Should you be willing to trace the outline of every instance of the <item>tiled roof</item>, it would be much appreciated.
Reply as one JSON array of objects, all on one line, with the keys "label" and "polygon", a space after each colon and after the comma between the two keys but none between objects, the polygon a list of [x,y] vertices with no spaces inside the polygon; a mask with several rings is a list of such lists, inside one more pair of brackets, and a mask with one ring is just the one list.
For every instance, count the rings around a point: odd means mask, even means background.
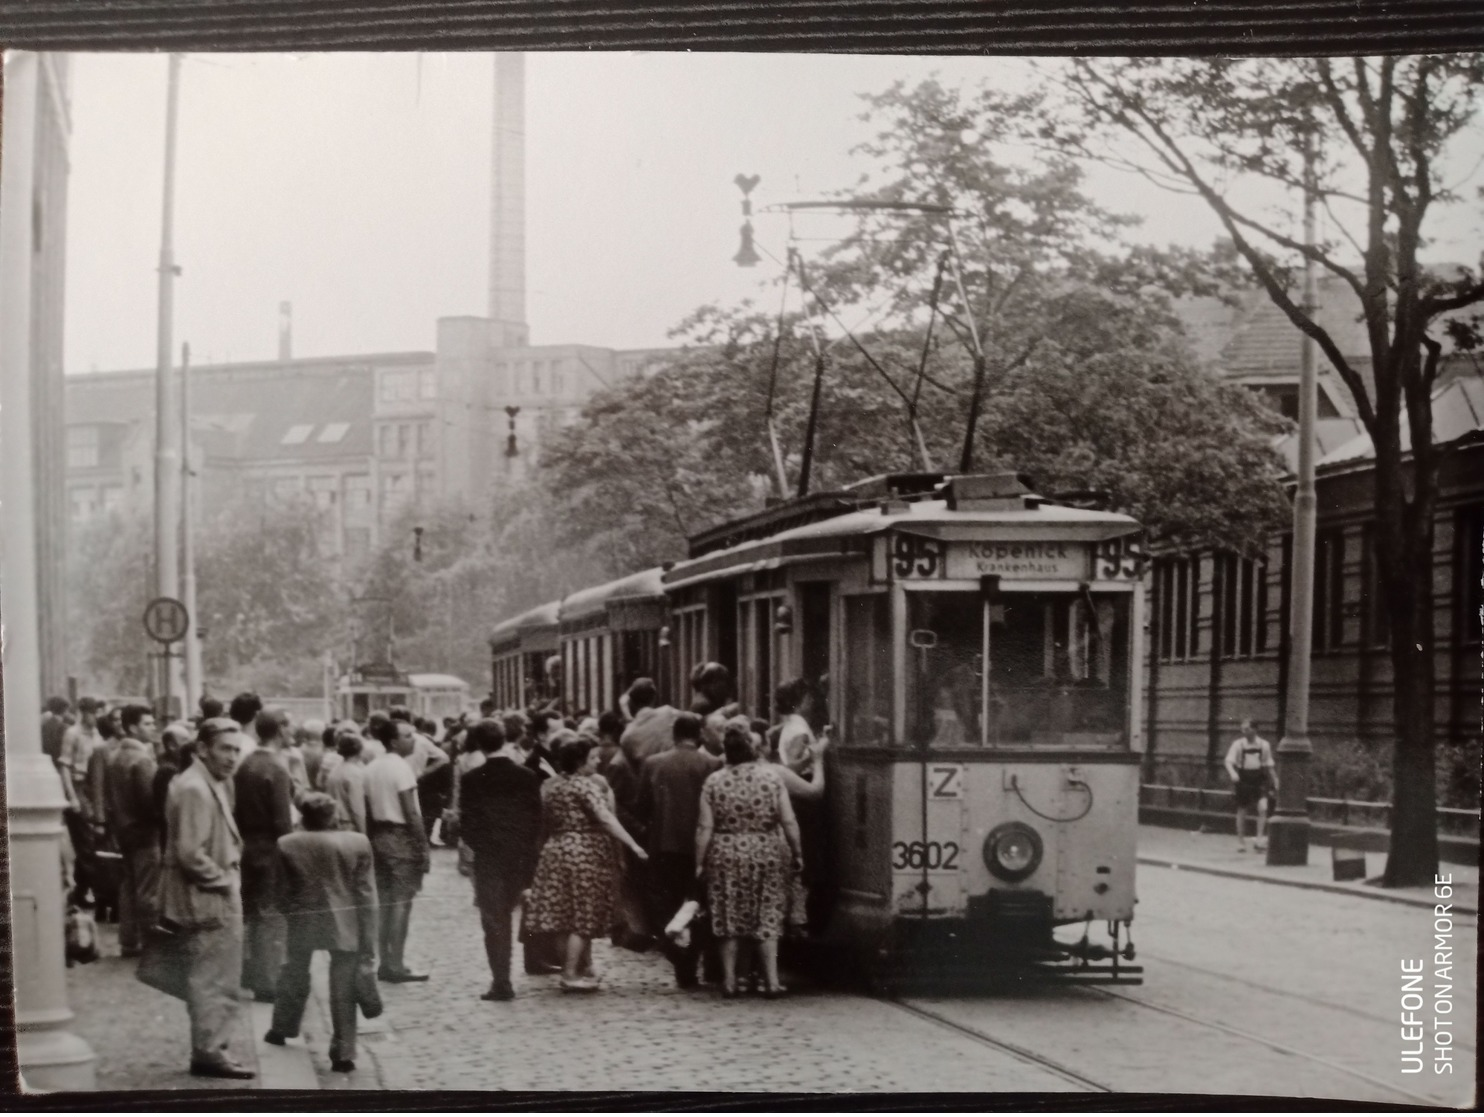
[{"label": "tiled roof", "polygon": [[[378,367],[433,367],[432,353],[396,353],[243,365],[198,366],[191,371],[192,433],[210,457],[265,461],[288,457],[301,462],[352,456],[368,456],[372,453],[375,371]],[[66,415],[68,423],[151,423],[154,412],[154,372],[148,371],[67,376],[66,380]]]},{"label": "tiled roof", "polygon": [[[1262,288],[1254,287],[1236,295],[1235,305],[1213,297],[1179,299],[1174,308],[1198,357],[1235,376],[1265,372],[1298,372],[1303,335]],[[1367,366],[1372,353],[1358,297],[1342,279],[1328,274],[1316,276],[1316,322],[1328,332],[1344,356]],[[1456,272],[1456,265],[1434,264],[1428,267],[1440,276]],[[1329,364],[1320,358],[1325,369]]]}]

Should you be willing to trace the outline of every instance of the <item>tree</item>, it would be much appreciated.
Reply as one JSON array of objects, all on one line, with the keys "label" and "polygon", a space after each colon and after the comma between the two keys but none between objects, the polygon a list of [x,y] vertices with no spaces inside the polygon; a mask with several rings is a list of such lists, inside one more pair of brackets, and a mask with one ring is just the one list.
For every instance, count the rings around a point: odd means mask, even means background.
[{"label": "tree", "polygon": [[[207,630],[202,659],[209,689],[219,692],[250,688],[266,694],[310,694],[321,686],[321,654],[339,641],[345,605],[334,563],[320,553],[321,516],[308,502],[270,503],[267,498],[243,497],[217,509],[197,530],[198,622]],[[153,596],[152,530],[146,509],[111,514],[86,525],[77,533],[70,560],[69,661],[97,687],[127,694],[145,694],[150,681],[147,653],[155,649],[141,627],[145,606]]]},{"label": "tree", "polygon": [[[1082,289],[1055,309],[1066,336],[1047,340],[987,387],[980,440],[995,447],[1005,464],[1027,472],[1044,493],[1096,488],[1161,534],[1250,550],[1281,522],[1287,508],[1279,481],[1281,465],[1269,444],[1284,422],[1243,389],[1223,383],[1197,366],[1172,324],[1144,303]],[[678,362],[647,380],[594,395],[580,421],[549,444],[537,477],[567,548],[593,547],[607,560],[610,577],[684,555],[685,537],[763,506],[772,469],[765,425],[773,343],[755,314],[709,310],[691,321],[710,345],[694,345]],[[826,364],[815,474],[818,488],[836,487],[882,472],[916,468],[915,447],[899,397],[859,353],[846,350]],[[924,437],[937,460],[947,460],[962,438],[965,402],[971,389],[966,353],[950,345],[938,357],[944,390],[924,397]],[[806,343],[788,331],[775,407],[792,474],[796,474],[813,375]],[[877,359],[904,359],[922,348],[921,330],[861,338]]]},{"label": "tree", "polygon": [[[992,385],[1033,364],[1042,348],[1085,328],[1088,295],[1117,296],[1114,312],[1138,316],[1168,310],[1171,296],[1218,293],[1231,276],[1229,261],[1219,255],[1128,242],[1139,221],[1097,205],[1083,190],[1083,172],[1075,159],[1055,151],[1027,160],[1016,147],[1045,109],[1042,92],[958,91],[929,80],[911,88],[901,83],[868,98],[864,118],[881,124],[877,137],[856,148],[877,167],[844,196],[865,204],[856,231],[830,250],[817,286],[831,303],[869,307],[884,299],[881,323],[920,328],[935,303],[940,331],[956,344],[947,353],[950,369],[928,369],[926,397],[948,388],[955,410],[967,416],[957,427],[960,442],[935,464],[963,469],[1001,449],[978,429]],[[915,355],[894,366],[895,378],[916,388]]]},{"label": "tree", "polygon": [[[1480,271],[1465,266],[1449,277],[1431,274],[1420,263],[1430,213],[1459,199],[1442,177],[1450,145],[1473,120],[1484,71],[1484,55],[1345,59],[1073,61],[1067,65],[1062,84],[1071,113],[1047,116],[1041,136],[1065,149],[1133,167],[1156,182],[1197,194],[1215,212],[1252,275],[1295,327],[1310,336],[1347,386],[1374,447],[1374,502],[1378,567],[1390,622],[1396,740],[1391,842],[1384,882],[1390,886],[1430,884],[1437,866],[1434,754],[1433,524],[1438,488],[1438,456],[1432,441],[1431,395],[1447,340],[1467,345],[1478,341],[1477,321],[1456,316],[1484,300]],[[1293,271],[1305,259],[1352,289],[1369,338],[1370,374],[1350,361],[1292,290]],[[1238,200],[1234,186],[1255,181],[1293,201],[1309,190],[1337,235],[1309,245],[1284,220]]]}]

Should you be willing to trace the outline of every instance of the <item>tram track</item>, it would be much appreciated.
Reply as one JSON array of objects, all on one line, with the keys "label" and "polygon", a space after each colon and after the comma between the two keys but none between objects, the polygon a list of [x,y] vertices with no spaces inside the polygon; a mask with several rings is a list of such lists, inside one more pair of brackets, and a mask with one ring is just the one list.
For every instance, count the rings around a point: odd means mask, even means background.
[{"label": "tram track", "polygon": [[1047,1071],[1090,1092],[1112,1093],[1117,1092],[1116,1088],[1098,1081],[1029,1049],[989,1035],[977,1029],[898,998],[881,997],[876,999],[914,1016],[976,1041],[982,1045],[1012,1056],[1021,1061]]},{"label": "tram track", "polygon": [[1147,1010],[1164,1015],[1258,1045],[1275,1052],[1357,1079],[1418,1104],[1434,1107],[1439,1104],[1439,1099],[1408,1090],[1384,1079],[1248,1031],[1122,992],[1102,987],[1087,987],[1084,991],[1089,995],[1126,1002]]},{"label": "tram track", "polygon": [[[1164,957],[1141,950],[1142,958],[1166,966],[1174,967],[1267,994],[1295,1001],[1309,1006],[1342,1013],[1360,1019],[1390,1027],[1395,1024],[1395,1018],[1385,1016],[1320,998],[1293,992],[1275,986],[1185,962]],[[1470,1051],[1475,1051],[1475,1045],[1459,1040],[1454,1046]]]}]

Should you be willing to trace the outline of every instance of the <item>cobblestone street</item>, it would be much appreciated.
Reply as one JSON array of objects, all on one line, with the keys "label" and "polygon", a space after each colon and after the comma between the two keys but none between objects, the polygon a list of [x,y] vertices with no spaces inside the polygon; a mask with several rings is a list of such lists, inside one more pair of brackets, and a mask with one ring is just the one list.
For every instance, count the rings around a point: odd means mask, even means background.
[{"label": "cobblestone street", "polygon": [[838,992],[802,991],[778,1003],[751,997],[728,1003],[709,990],[689,993],[677,990],[668,966],[657,954],[639,955],[598,943],[593,954],[605,988],[596,995],[562,994],[554,978],[526,977],[516,961],[516,1001],[497,1005],[478,999],[490,982],[469,882],[456,875],[452,855],[440,850],[414,911],[409,964],[433,971],[427,985],[384,986],[387,1030],[363,1043],[363,1057],[386,1089],[492,1090],[558,1089],[612,1091],[675,1090],[758,1091],[1061,1091],[1074,1085],[1044,1070],[885,1004]]}]

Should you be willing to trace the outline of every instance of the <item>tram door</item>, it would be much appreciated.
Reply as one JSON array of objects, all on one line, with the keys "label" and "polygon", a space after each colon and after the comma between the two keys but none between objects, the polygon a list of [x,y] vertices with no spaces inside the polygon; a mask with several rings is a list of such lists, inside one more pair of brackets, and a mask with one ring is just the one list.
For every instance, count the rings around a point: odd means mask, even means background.
[{"label": "tram door", "polygon": [[829,662],[831,643],[831,584],[826,582],[805,582],[797,586],[801,618],[801,653],[800,674],[813,688],[817,697],[814,707],[812,727],[816,733],[831,721]]}]

